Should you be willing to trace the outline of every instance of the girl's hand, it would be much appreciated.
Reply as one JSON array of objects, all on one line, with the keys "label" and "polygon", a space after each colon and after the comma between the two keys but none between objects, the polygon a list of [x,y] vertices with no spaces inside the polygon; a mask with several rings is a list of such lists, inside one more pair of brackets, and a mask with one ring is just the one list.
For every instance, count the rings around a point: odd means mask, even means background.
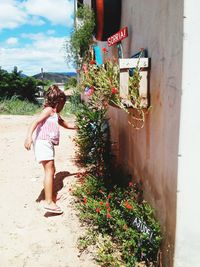
[{"label": "girl's hand", "polygon": [[24,143],[24,147],[28,150],[32,149],[31,148],[31,145],[33,141],[32,142],[32,138],[26,138]]}]

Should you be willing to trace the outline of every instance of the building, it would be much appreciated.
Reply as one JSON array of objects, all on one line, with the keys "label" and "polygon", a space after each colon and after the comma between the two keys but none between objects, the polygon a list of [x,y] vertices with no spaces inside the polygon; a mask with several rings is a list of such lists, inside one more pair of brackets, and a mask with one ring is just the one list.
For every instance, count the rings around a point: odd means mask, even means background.
[{"label": "building", "polygon": [[[198,50],[200,39],[199,30],[200,26],[199,11],[199,3],[194,0],[179,0],[175,1],[163,0],[146,1],[142,0],[121,0],[121,7],[120,28],[128,27],[128,37],[122,41],[123,53],[125,58],[129,58],[142,47],[146,49],[151,60],[151,69],[149,79],[150,104],[152,105],[152,111],[147,115],[144,128],[138,131],[132,128],[128,123],[128,115],[118,109],[111,107],[110,111],[112,140],[118,143],[118,160],[136,177],[141,178],[144,184],[146,198],[155,208],[163,230],[164,240],[162,248],[163,252],[163,267],[199,267],[200,231],[199,225],[200,213],[200,196],[199,192],[200,184],[199,173],[200,129],[199,106],[200,92],[199,88],[200,78],[198,71],[198,64],[200,57]],[[111,55],[117,55],[117,46],[112,46],[109,50]],[[102,47],[108,44],[102,38],[98,43]],[[84,4],[91,5],[91,0],[85,0]],[[106,0],[95,0],[103,4]],[[111,15],[109,23],[113,23]]]}]

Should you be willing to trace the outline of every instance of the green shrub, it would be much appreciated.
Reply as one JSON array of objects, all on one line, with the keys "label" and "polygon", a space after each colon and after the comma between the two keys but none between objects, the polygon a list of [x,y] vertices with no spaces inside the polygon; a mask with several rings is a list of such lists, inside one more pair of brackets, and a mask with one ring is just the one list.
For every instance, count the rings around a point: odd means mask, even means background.
[{"label": "green shrub", "polygon": [[28,100],[32,102],[36,102],[35,95],[38,91],[37,86],[37,80],[31,77],[22,77],[21,73],[22,72],[17,70],[17,67],[14,67],[13,71],[10,73],[0,68],[0,81],[1,79],[0,88],[0,99],[4,99],[5,98],[9,99],[13,97],[13,96],[17,96],[20,100]]},{"label": "green shrub", "polygon": [[86,105],[82,105],[82,108],[76,113],[76,117],[78,128],[79,128],[76,139],[76,143],[78,148],[77,153],[77,161],[83,166],[87,168],[98,176],[102,177],[108,174],[108,170],[110,162],[110,152],[109,133],[108,120],[106,117],[106,110],[99,110],[93,109]]},{"label": "green shrub", "polygon": [[[73,190],[74,195],[78,198],[78,204],[77,206],[80,211],[80,216],[81,220],[91,226],[93,230],[105,238],[98,253],[97,259],[102,265],[107,264],[106,266],[122,266],[133,267],[138,263],[144,261],[147,265],[156,266],[157,256],[159,250],[161,239],[161,234],[160,227],[154,216],[154,211],[146,201],[142,197],[142,189],[141,184],[131,182],[125,187],[120,187],[115,185],[111,188],[107,187],[102,179],[98,179],[91,175],[81,176],[79,175],[81,185],[76,186]],[[143,227],[138,228],[134,222],[137,220],[147,227],[145,232]],[[108,247],[104,244],[106,242],[113,244]],[[98,243],[95,232],[94,234],[95,240],[92,241]],[[117,252],[118,257],[112,257]],[[90,239],[87,234],[86,239]],[[116,249],[113,251],[112,246]],[[91,241],[87,244],[90,245]]]}]

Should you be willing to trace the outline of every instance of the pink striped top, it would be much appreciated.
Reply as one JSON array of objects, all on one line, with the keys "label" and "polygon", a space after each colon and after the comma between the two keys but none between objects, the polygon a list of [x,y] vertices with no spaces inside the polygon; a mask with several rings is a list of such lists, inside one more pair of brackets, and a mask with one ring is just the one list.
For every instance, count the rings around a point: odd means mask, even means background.
[{"label": "pink striped top", "polygon": [[54,145],[58,145],[59,143],[59,137],[60,137],[58,119],[58,115],[59,114],[55,113],[49,117],[44,121],[39,124],[36,130],[36,134],[35,141],[38,140],[47,140],[51,141]]}]

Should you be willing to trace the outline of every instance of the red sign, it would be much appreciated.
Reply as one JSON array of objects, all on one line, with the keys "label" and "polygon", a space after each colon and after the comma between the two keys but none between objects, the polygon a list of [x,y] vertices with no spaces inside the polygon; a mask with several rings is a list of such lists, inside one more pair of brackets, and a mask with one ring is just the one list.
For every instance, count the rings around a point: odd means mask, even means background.
[{"label": "red sign", "polygon": [[114,45],[114,44],[119,42],[128,36],[128,27],[125,27],[123,28],[119,31],[113,35],[111,36],[107,39],[108,46],[110,46]]}]

